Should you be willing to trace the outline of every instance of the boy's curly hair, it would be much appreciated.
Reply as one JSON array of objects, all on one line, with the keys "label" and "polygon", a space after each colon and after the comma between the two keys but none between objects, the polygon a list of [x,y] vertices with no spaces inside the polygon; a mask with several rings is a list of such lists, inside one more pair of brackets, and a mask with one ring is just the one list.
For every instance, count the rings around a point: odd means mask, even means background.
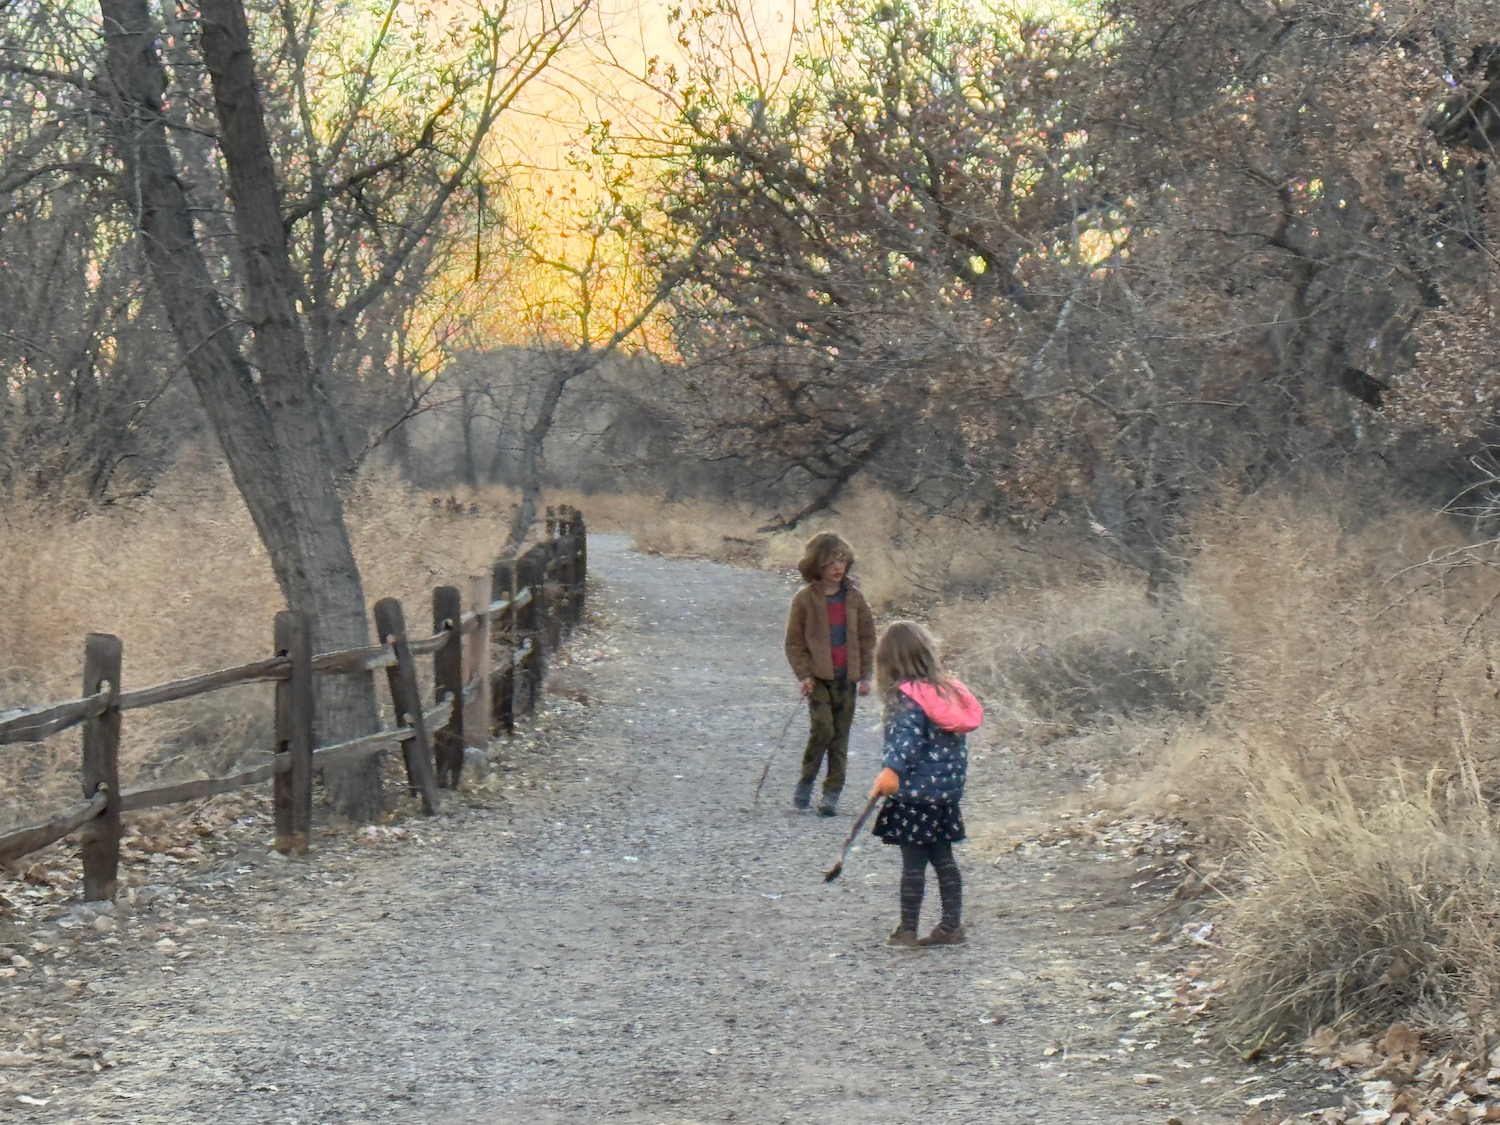
[{"label": "boy's curly hair", "polygon": [[854,555],[848,543],[836,533],[824,532],[813,536],[807,543],[797,568],[805,582],[812,583],[820,579],[824,568],[840,556],[846,560],[846,571],[852,571],[854,564]]}]

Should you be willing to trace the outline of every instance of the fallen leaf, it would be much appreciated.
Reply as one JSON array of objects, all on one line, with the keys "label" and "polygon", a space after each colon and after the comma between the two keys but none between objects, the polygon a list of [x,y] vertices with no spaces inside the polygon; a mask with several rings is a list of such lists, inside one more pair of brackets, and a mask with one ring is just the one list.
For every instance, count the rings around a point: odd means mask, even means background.
[{"label": "fallen leaf", "polygon": [[1315,1057],[1325,1057],[1330,1056],[1338,1049],[1338,1033],[1331,1027],[1325,1025],[1317,1029],[1303,1044],[1303,1051]]},{"label": "fallen leaf", "polygon": [[1420,1050],[1421,1036],[1404,1023],[1399,1022],[1391,1025],[1382,1039],[1382,1051],[1388,1058],[1415,1058]]}]

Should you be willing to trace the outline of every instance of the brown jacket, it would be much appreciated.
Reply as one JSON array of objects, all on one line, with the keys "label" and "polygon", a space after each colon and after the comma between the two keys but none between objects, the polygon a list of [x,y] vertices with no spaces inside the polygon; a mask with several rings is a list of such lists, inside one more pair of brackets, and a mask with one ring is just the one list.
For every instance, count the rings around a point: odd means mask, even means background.
[{"label": "brown jacket", "polygon": [[[785,653],[798,681],[810,678],[829,680],[834,678],[826,597],[820,582],[803,587],[792,599],[785,635]],[[873,679],[876,636],[873,615],[863,594],[851,582],[846,587],[846,602],[848,677],[851,682]]]}]

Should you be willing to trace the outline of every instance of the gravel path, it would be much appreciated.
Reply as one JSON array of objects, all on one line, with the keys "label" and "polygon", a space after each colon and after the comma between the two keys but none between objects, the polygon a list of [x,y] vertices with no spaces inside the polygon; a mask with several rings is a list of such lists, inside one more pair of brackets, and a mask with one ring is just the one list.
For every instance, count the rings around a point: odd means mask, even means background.
[{"label": "gravel path", "polygon": [[[596,656],[561,674],[586,705],[554,711],[547,754],[510,750],[494,796],[372,842],[330,842],[294,863],[259,859],[165,932],[149,908],[120,909],[110,945],[86,951],[81,978],[28,999],[57,1042],[107,1044],[104,1070],[76,1061],[70,1070],[5,1071],[0,1116],[42,1122],[570,1122],[1075,1123],[1239,1120],[1244,1111],[1235,1071],[1162,1020],[1129,1010],[1150,987],[1148,941],[1118,925],[1146,911],[1119,896],[1130,872],[1117,858],[1035,847],[993,864],[962,848],[972,942],[967,947],[902,953],[881,945],[895,918],[898,857],[871,839],[853,853],[839,882],[822,882],[878,765],[874,706],[862,706],[851,752],[851,802],[831,821],[788,809],[803,719],[795,718],[756,809],[749,798],[795,698],[779,647],[788,584],[766,572],[646,557],[607,537],[590,543],[598,600],[608,621],[579,644]],[[1012,758],[979,745],[966,810],[971,827],[1018,810]]]}]

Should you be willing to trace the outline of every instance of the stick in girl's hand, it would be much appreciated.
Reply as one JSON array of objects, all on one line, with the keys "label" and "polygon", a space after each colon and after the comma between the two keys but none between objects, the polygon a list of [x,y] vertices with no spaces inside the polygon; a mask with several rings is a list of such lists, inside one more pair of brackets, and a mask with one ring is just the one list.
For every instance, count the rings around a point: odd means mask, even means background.
[{"label": "stick in girl's hand", "polygon": [[881,798],[881,794],[873,791],[865,807],[845,840],[838,862],[824,874],[825,883],[831,882],[839,877],[852,845],[864,824]]}]

